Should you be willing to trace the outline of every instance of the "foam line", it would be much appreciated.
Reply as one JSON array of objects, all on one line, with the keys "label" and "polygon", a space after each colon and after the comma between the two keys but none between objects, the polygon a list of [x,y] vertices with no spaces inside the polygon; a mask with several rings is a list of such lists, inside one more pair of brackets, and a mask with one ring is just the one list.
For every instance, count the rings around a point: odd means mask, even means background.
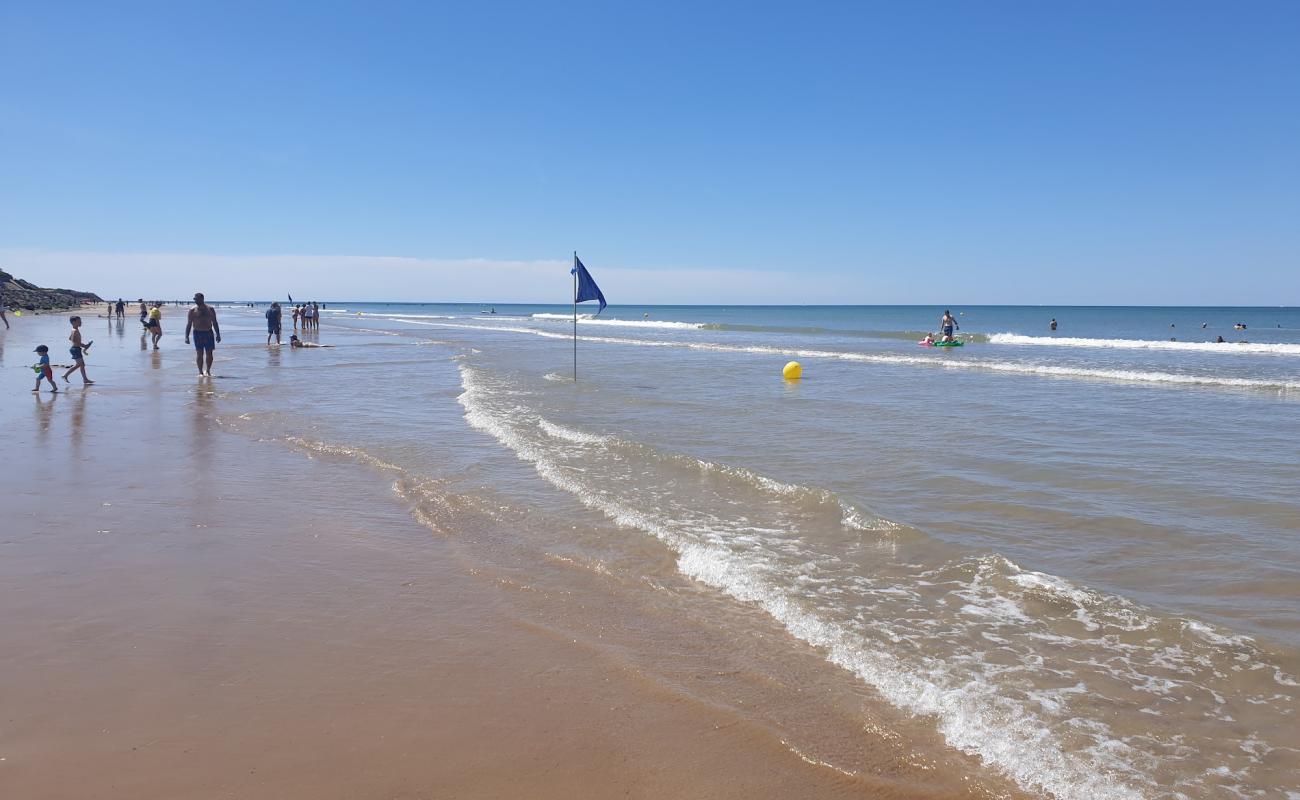
[{"label": "foam line", "polygon": [[[578,337],[584,342],[650,347],[680,348],[719,352],[745,353],[786,357],[831,359],[862,363],[912,365],[950,369],[978,370],[1034,376],[1176,386],[1201,386],[1236,389],[1262,390],[1289,393],[1300,393],[1300,381],[1264,378],[1240,378],[1143,370],[1124,370],[1050,365],[961,357],[965,354],[934,354],[927,356],[913,356],[762,346],[750,346],[703,342],[659,340],[587,335]],[[570,339],[568,334],[518,327],[475,325],[459,325],[452,323],[419,323],[410,319],[412,324],[530,334],[547,338]]]},{"label": "foam line", "polygon": [[1148,350],[1207,353],[1234,355],[1244,354],[1300,356],[1300,344],[1233,342],[1216,343],[1212,342],[1175,341],[1065,337],[1045,337],[1029,336],[1011,333],[999,333],[988,336],[988,342],[994,344],[1025,346],[1043,346],[1106,349]]},{"label": "foam line", "polygon": [[[579,325],[589,325],[654,329],[693,330],[698,330],[705,327],[705,323],[651,320],[625,320],[612,317],[606,318],[580,314],[577,319]],[[553,313],[534,313],[531,318],[538,320],[566,322],[572,323],[573,316]]]}]

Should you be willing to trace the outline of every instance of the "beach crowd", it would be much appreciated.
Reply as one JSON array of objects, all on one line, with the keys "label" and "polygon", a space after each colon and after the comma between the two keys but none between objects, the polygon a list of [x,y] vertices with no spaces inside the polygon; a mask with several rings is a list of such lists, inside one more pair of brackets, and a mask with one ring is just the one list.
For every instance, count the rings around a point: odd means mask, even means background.
[{"label": "beach crowd", "polygon": [[[49,345],[41,343],[34,349],[39,361],[31,366],[36,375],[35,392],[40,392],[42,382],[49,382],[52,393],[60,390],[53,371],[56,366],[65,370],[61,377],[66,384],[74,374],[80,373],[83,385],[94,385],[87,372],[85,360],[94,342],[83,337],[83,318],[73,314],[69,319],[68,351],[72,364],[52,364]],[[211,378],[215,348],[222,340],[217,308],[207,303],[202,293],[196,293],[186,315],[184,338],[185,344],[194,346],[198,375]],[[135,302],[142,327],[141,350],[151,344],[154,350],[160,350],[163,335],[163,308],[167,305],[182,306],[181,301],[146,301],[142,297]],[[295,348],[330,347],[314,342],[299,340],[298,331],[315,333],[319,331],[321,303],[309,302],[292,306],[291,317],[294,331],[289,344]],[[281,345],[283,310],[279,302],[272,302],[265,314],[267,326],[267,344]],[[99,316],[121,323],[125,319],[127,302],[120,298],[115,302],[107,302],[106,313]],[[10,325],[2,298],[0,298],[0,319],[8,330]]]}]

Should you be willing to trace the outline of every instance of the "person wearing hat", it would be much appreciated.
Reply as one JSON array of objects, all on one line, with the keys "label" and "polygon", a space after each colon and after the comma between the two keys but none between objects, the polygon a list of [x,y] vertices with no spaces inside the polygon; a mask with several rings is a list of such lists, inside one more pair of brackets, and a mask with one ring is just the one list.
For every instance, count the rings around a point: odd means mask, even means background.
[{"label": "person wearing hat", "polygon": [[33,368],[37,375],[36,380],[36,385],[32,392],[39,392],[42,379],[48,380],[52,388],[52,391],[57,393],[59,390],[55,381],[48,353],[48,347],[45,345],[40,345],[33,351],[39,354],[39,362]]},{"label": "person wearing hat", "polygon": [[277,345],[281,344],[282,312],[281,308],[278,302],[273,302],[266,313],[267,327],[268,332],[267,343],[269,345],[273,335]]}]

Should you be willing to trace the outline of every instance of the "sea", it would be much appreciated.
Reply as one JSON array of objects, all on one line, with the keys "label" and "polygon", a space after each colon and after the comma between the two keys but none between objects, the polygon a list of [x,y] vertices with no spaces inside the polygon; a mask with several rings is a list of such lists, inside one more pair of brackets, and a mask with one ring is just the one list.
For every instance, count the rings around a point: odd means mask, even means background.
[{"label": "sea", "polygon": [[[327,303],[310,349],[267,348],[261,307],[224,306],[212,415],[227,431],[311,457],[352,461],[392,478],[392,492],[375,503],[400,503],[434,535],[457,541],[467,571],[490,576],[535,620],[668,687],[759,720],[806,760],[848,773],[883,770],[863,741],[897,734],[933,744],[933,758],[965,758],[976,781],[1060,800],[1300,797],[1300,308],[952,306],[962,347],[921,347],[946,309],[935,306],[612,306],[568,305]],[[135,354],[135,322],[109,332]],[[789,361],[801,362],[802,379],[782,378]],[[873,709],[871,725],[854,724],[860,709]]]}]

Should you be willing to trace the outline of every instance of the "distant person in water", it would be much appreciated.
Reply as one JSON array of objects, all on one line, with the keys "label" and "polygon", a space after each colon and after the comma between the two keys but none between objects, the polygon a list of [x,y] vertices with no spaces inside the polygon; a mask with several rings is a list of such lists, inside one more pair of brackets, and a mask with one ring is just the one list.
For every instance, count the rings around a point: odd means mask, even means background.
[{"label": "distant person in water", "polygon": [[949,310],[945,310],[943,317],[941,319],[940,325],[943,341],[948,342],[953,341],[953,331],[961,328]]},{"label": "distant person in water", "polygon": [[146,328],[148,327],[146,323],[148,315],[148,309],[144,300],[142,298],[138,300],[139,306],[139,318],[142,324],[144,324]]},{"label": "distant person in water", "polygon": [[295,305],[292,311],[292,319],[294,332],[297,332],[299,328],[299,324],[301,316],[301,306]]},{"label": "distant person in water", "polygon": [[1216,343],[1226,343],[1224,339],[1220,334],[1216,339]]},{"label": "distant person in water", "polygon": [[84,354],[94,342],[87,342],[83,344],[80,329],[82,321],[79,316],[73,316],[69,320],[73,330],[68,337],[71,345],[69,351],[74,363],[62,376],[65,382],[69,382],[69,377],[75,372],[80,371],[83,379],[83,385],[90,385],[95,383],[89,379],[85,369]]},{"label": "distant person in water", "polygon": [[215,344],[221,342],[221,337],[216,310],[206,304],[202,293],[195,293],[194,298],[195,306],[188,311],[185,333],[185,343],[189,344],[193,332],[193,342],[196,352],[196,363],[200,376],[205,375],[205,361],[206,363],[206,376],[211,378],[211,371],[214,355]]},{"label": "distant person in water", "polygon": [[273,302],[265,315],[266,316],[268,333],[267,342],[268,346],[273,335],[277,344],[281,344],[281,335],[282,313],[281,308],[277,302]]},{"label": "distant person in water", "polygon": [[1049,329],[1052,331],[1056,331],[1058,326],[1056,319],[1052,318],[1049,324]]},{"label": "distant person in water", "polygon": [[116,317],[120,320],[124,319],[125,309],[125,303],[120,297],[115,306]]}]

